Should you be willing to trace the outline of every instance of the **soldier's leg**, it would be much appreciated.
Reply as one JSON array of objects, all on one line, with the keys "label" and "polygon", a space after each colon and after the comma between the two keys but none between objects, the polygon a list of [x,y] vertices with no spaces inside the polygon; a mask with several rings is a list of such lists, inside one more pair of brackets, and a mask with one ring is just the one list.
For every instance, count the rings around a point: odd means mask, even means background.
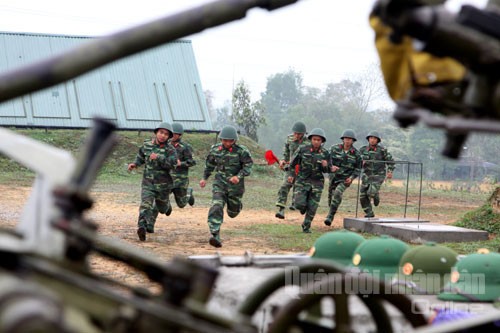
[{"label": "soldier's leg", "polygon": [[172,192],[173,192],[176,203],[179,208],[183,208],[187,205],[188,201],[187,191],[187,187],[176,187],[178,188],[174,188]]},{"label": "soldier's leg", "polygon": [[154,218],[153,211],[155,196],[155,189],[150,185],[143,185],[141,191],[141,203],[139,208],[138,227],[137,233],[141,241],[146,241],[146,229],[152,219]]},{"label": "soldier's leg", "polygon": [[[152,211],[152,221],[155,221],[155,224],[159,213],[157,206],[156,208],[156,204],[154,201]],[[154,233],[154,225],[148,224],[146,228],[146,231],[149,233]]]},{"label": "soldier's leg", "polygon": [[209,240],[209,244],[215,247],[221,247],[222,245],[220,238],[220,228],[223,221],[223,211],[225,203],[227,199],[227,194],[218,189],[214,188],[212,194],[212,205],[209,210],[208,217],[208,224],[210,232],[212,236]]},{"label": "soldier's leg", "polygon": [[307,208],[304,221],[302,225],[303,231],[305,233],[311,233],[310,229],[312,221],[315,215],[320,202],[321,196],[323,190],[323,186],[311,186],[308,192]]},{"label": "soldier's leg", "polygon": [[288,180],[288,175],[286,172],[281,186],[278,192],[278,198],[276,204],[277,208],[278,206],[278,212],[274,215],[278,218],[283,219],[285,218],[285,209],[288,195],[293,185],[293,184],[289,183]]},{"label": "soldier's leg", "polygon": [[334,181],[335,175],[331,174],[329,174],[329,178],[328,195],[328,206],[331,206],[331,204],[333,192],[335,189],[336,185]]},{"label": "soldier's leg", "polygon": [[193,192],[193,188],[189,187],[188,186],[187,191],[188,202],[190,206],[193,206],[195,202],[195,198]]},{"label": "soldier's leg", "polygon": [[[168,216],[172,213],[172,207],[169,199],[170,193],[170,185],[165,184],[161,184],[156,186],[156,190],[154,206],[155,206],[158,213],[164,214]],[[156,216],[152,215],[152,218],[148,225],[149,232],[154,232],[154,226],[156,222]]]},{"label": "soldier's leg", "polygon": [[345,183],[341,182],[337,182],[339,183],[334,184],[333,188],[331,201],[328,214],[324,221],[325,225],[330,226],[339,207],[342,201],[342,197],[344,192],[347,187],[346,187]]},{"label": "soldier's leg", "polygon": [[380,202],[380,198],[379,194],[383,181],[383,179],[378,179],[374,182],[373,182],[371,187],[369,191],[370,197],[373,197],[373,202],[374,206],[378,206]]},{"label": "soldier's leg", "polygon": [[295,208],[299,210],[302,215],[304,215],[307,210],[307,204],[309,192],[309,188],[308,186],[304,184],[300,184],[296,183],[295,186],[294,194],[295,202]]},{"label": "soldier's leg", "polygon": [[361,187],[360,188],[360,202],[361,206],[365,213],[365,217],[374,217],[374,215],[371,204],[368,194],[369,188],[372,185],[369,183],[362,183]]}]

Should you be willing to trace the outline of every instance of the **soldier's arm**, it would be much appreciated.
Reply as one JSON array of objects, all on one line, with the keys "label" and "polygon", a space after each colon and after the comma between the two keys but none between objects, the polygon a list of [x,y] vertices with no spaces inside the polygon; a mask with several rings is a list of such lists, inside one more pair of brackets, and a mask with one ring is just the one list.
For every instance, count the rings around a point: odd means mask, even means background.
[{"label": "soldier's arm", "polygon": [[351,179],[354,180],[358,177],[359,177],[361,171],[362,163],[363,160],[361,155],[358,150],[357,152],[356,150],[355,159],[355,165],[352,172],[350,176]]},{"label": "soldier's arm", "polygon": [[[387,167],[387,172],[392,174],[395,169],[395,164],[393,163],[386,163]],[[394,161],[394,160],[391,154],[386,150],[385,151],[385,156],[384,160],[387,161]]]},{"label": "soldier's arm", "polygon": [[321,162],[321,170],[323,173],[327,173],[330,172],[332,166],[330,153],[329,151],[325,149],[323,159]]},{"label": "soldier's arm", "polygon": [[134,163],[137,168],[145,163],[145,159],[144,146],[142,146],[139,150],[136,156]]},{"label": "soldier's arm", "polygon": [[290,156],[291,156],[290,147],[288,140],[288,136],[287,138],[284,146],[283,153],[283,158],[282,160],[286,162],[289,162]]},{"label": "soldier's arm", "polygon": [[301,163],[301,150],[299,147],[294,153],[290,161],[290,165],[288,173],[290,174],[287,176],[294,178],[296,177],[295,172],[295,167]]},{"label": "soldier's arm", "polygon": [[239,179],[241,179],[245,177],[250,175],[253,164],[253,159],[252,159],[250,151],[247,149],[242,149],[242,152],[240,156],[241,169],[238,173],[237,175]]},{"label": "soldier's arm", "polygon": [[157,159],[160,166],[164,169],[170,170],[175,169],[177,165],[178,157],[177,153],[174,147],[170,145],[169,145],[167,149],[165,150],[165,154],[159,155],[158,155]]},{"label": "soldier's arm", "polygon": [[204,180],[208,179],[215,169],[216,165],[215,157],[212,152],[212,148],[206,158],[205,163],[205,168],[203,174],[203,178]]},{"label": "soldier's arm", "polygon": [[193,151],[191,145],[187,144],[186,145],[184,152],[183,161],[182,159],[180,167],[186,167],[188,168],[193,166],[196,165],[196,162],[193,157]]}]

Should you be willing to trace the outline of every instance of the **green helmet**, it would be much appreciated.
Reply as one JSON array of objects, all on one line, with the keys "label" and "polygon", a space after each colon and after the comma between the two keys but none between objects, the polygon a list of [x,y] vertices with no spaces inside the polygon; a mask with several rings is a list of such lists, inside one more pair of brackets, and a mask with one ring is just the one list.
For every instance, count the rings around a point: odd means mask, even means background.
[{"label": "green helmet", "polygon": [[369,137],[376,137],[378,139],[378,143],[382,142],[381,141],[381,137],[377,130],[373,130],[371,131],[370,131],[366,137],[366,141],[367,139],[368,141]]},{"label": "green helmet", "polygon": [[423,245],[418,246],[411,249],[404,254],[399,264],[399,273],[397,283],[407,287],[406,293],[431,293],[435,294],[439,293],[451,271],[451,269],[457,261],[458,254],[453,250],[447,247],[438,245],[432,241]]},{"label": "green helmet", "polygon": [[225,125],[220,132],[219,137],[219,139],[236,140],[238,140],[238,136],[236,128],[230,125]]},{"label": "green helmet", "polygon": [[358,245],[365,241],[364,237],[356,233],[344,229],[344,230],[329,232],[319,237],[315,242],[310,251],[311,256],[314,258],[323,259],[330,259],[344,266],[348,266],[350,264],[354,251]]},{"label": "green helmet", "polygon": [[326,140],[326,136],[324,130],[320,128],[315,128],[309,133],[308,138],[310,140],[312,136],[320,136],[322,139],[323,144]]},{"label": "green helmet", "polygon": [[345,129],[340,139],[343,140],[345,138],[349,138],[353,139],[354,142],[357,141],[355,131],[351,129]]},{"label": "green helmet", "polygon": [[492,252],[490,253],[479,253],[471,254],[460,260],[452,269],[450,282],[448,282],[442,293],[437,296],[440,300],[460,301],[470,302],[473,301],[479,301],[483,302],[494,301],[500,298],[500,254]]},{"label": "green helmet", "polygon": [[358,246],[355,250],[352,259],[351,267],[359,269],[360,271],[369,273],[377,277],[381,280],[387,280],[392,278],[398,271],[400,259],[410,247],[405,242],[385,235],[380,236],[380,237],[367,240]]},{"label": "green helmet", "polygon": [[172,125],[170,123],[166,122],[162,122],[157,125],[157,126],[154,130],[155,135],[159,129],[165,129],[169,131],[169,137],[170,139],[173,135]]},{"label": "green helmet", "polygon": [[181,123],[172,123],[172,129],[174,134],[177,134],[181,135],[185,132],[184,131],[183,127]]},{"label": "green helmet", "polygon": [[303,122],[297,121],[299,122],[295,122],[292,127],[292,132],[300,133],[305,134],[306,132],[306,126]]}]

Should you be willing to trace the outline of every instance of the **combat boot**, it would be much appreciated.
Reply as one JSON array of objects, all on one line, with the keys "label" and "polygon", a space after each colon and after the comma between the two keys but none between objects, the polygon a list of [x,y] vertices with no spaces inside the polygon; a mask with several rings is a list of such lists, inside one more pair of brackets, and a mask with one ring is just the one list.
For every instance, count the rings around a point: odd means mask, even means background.
[{"label": "combat boot", "polygon": [[145,241],[146,239],[146,229],[143,227],[139,227],[137,231],[138,236],[140,241]]},{"label": "combat boot", "polygon": [[311,233],[311,230],[310,230],[312,219],[308,216],[306,216],[302,225],[301,224],[303,232],[304,233]]},{"label": "combat boot", "polygon": [[375,216],[373,212],[369,213],[365,213],[367,214],[363,217],[367,218],[371,218],[375,217]]},{"label": "combat boot", "polygon": [[218,248],[222,247],[222,241],[221,243],[219,232],[214,232],[216,233],[212,233],[212,237],[209,240],[209,244],[214,247]]},{"label": "combat boot", "polygon": [[276,212],[275,217],[280,219],[284,219],[285,217],[285,208],[283,207],[279,207],[278,212]]},{"label": "combat boot", "polygon": [[172,212],[172,207],[171,203],[169,203],[169,207],[167,209],[165,213],[166,216],[170,216]]},{"label": "combat boot", "polygon": [[380,202],[380,198],[378,194],[374,196],[373,201],[374,206],[378,206]]},{"label": "combat boot", "polygon": [[193,206],[195,202],[195,199],[193,195],[193,188],[188,188],[188,202],[190,206]]},{"label": "combat boot", "polygon": [[327,226],[331,226],[331,224],[334,218],[336,211],[331,208],[330,208],[329,212],[327,216],[324,221],[324,224]]},{"label": "combat boot", "polygon": [[146,228],[147,233],[154,233],[154,226],[152,225],[147,225]]},{"label": "combat boot", "polygon": [[289,209],[293,211],[296,210],[296,209],[293,204],[289,206]]}]

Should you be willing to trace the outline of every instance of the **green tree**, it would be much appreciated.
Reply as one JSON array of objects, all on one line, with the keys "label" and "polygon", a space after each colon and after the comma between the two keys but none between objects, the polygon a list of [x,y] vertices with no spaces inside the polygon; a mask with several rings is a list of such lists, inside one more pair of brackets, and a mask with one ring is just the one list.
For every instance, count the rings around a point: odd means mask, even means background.
[{"label": "green tree", "polygon": [[232,119],[237,126],[244,129],[246,135],[253,139],[254,141],[258,142],[257,130],[261,124],[265,124],[264,109],[260,101],[252,103],[250,97],[251,93],[247,84],[242,79],[237,85],[233,92],[232,101]]}]

